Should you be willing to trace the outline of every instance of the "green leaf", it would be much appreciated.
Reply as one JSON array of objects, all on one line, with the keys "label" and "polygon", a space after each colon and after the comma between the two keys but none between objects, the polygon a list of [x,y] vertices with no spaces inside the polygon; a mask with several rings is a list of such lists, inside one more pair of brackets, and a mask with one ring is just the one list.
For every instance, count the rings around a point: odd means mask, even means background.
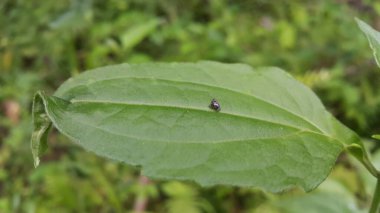
[{"label": "green leaf", "polygon": [[[307,191],[312,190],[322,182],[330,172],[338,156],[345,148],[353,146],[361,148],[362,144],[357,135],[340,123],[328,113],[314,93],[282,70],[275,68],[265,68],[253,69],[246,65],[209,62],[197,63],[153,63],[134,65],[124,64],[100,68],[84,73],[66,81],[53,96],[48,97],[38,92],[35,105],[43,105],[46,114],[58,130],[86,149],[102,156],[142,167],[142,174],[154,178],[193,180],[203,185],[226,184],[257,187],[276,192],[298,186]],[[222,109],[218,112],[209,108],[210,101],[215,98],[219,103]],[[35,161],[43,149],[34,145]],[[47,131],[35,123],[36,131]],[[38,144],[36,137],[33,144]]]},{"label": "green leaf", "polygon": [[369,42],[370,46],[373,51],[373,54],[375,59],[378,66],[379,68],[380,66],[380,58],[379,54],[380,50],[380,32],[379,32],[375,30],[370,26],[364,22],[357,18],[356,19],[357,23],[362,32],[365,34]]},{"label": "green leaf", "polygon": [[341,183],[329,178],[314,191],[306,194],[294,193],[277,197],[277,199],[274,199],[263,204],[254,210],[253,212],[258,213],[263,212],[296,213],[305,213],[303,212],[314,213],[324,212],[333,213],[361,213],[368,212],[363,209],[360,209],[356,204],[356,199],[352,192],[345,188],[344,184]]},{"label": "green leaf", "polygon": [[34,160],[34,166],[37,167],[40,161],[39,158],[42,153],[47,149],[47,139],[50,128],[51,130],[52,123],[49,118],[45,112],[45,110],[44,95],[40,92],[38,92],[35,96],[33,102],[32,116],[34,128],[31,139],[31,147]]},{"label": "green leaf", "polygon": [[89,25],[92,19],[93,14],[92,9],[92,1],[90,0],[84,0],[80,1],[72,1],[71,5],[69,10],[50,23],[49,26],[53,29],[59,29],[63,31],[66,31],[70,29],[74,30],[78,30],[83,28]]},{"label": "green leaf", "polygon": [[379,139],[380,141],[380,135],[373,135],[372,137],[375,139]]},{"label": "green leaf", "polygon": [[156,29],[162,21],[161,19],[153,19],[144,23],[141,23],[124,32],[120,37],[121,42],[124,49],[131,49],[142,41],[142,40]]},{"label": "green leaf", "polygon": [[[317,213],[321,212],[338,213],[362,213],[366,212],[354,206],[355,201],[347,202],[343,197],[338,194],[322,192],[308,194],[295,196],[280,200],[273,204],[273,208],[271,205],[271,211],[267,211],[265,212],[298,213],[304,213],[306,208],[308,213]],[[257,212],[263,212],[264,207],[261,207]]]}]

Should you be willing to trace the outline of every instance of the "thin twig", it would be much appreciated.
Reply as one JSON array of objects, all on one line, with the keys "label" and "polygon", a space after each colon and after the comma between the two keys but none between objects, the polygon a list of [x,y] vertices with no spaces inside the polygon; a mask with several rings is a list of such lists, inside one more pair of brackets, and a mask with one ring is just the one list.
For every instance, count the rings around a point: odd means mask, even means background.
[{"label": "thin twig", "polygon": [[149,185],[150,181],[147,177],[141,175],[139,178],[139,185],[141,190],[139,191],[136,199],[134,203],[134,208],[133,212],[136,213],[144,213],[148,203],[148,198],[144,190],[145,186]]}]

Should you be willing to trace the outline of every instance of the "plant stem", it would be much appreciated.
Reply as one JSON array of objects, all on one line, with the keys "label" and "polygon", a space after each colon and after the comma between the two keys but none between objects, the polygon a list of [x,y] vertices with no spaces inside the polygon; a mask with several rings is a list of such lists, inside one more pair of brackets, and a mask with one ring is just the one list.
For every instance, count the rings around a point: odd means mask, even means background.
[{"label": "plant stem", "polygon": [[372,163],[369,158],[367,154],[366,155],[365,153],[364,158],[362,162],[367,169],[374,177],[378,179],[379,177],[380,179],[380,174],[378,170],[376,168]]},{"label": "plant stem", "polygon": [[378,213],[379,206],[380,202],[380,178],[377,178],[377,181],[375,191],[372,202],[371,207],[369,213]]},{"label": "plant stem", "polygon": [[146,190],[145,188],[150,182],[148,178],[144,176],[141,175],[139,178],[139,183],[140,189],[138,193],[137,197],[134,204],[134,208],[133,212],[136,213],[140,213],[145,212],[148,202],[148,195],[146,194]]},{"label": "plant stem", "polygon": [[367,170],[376,178],[380,177],[380,173],[372,163],[367,152],[366,151],[364,146],[361,146],[357,144],[352,144],[346,147],[350,154],[351,154],[364,165]]}]

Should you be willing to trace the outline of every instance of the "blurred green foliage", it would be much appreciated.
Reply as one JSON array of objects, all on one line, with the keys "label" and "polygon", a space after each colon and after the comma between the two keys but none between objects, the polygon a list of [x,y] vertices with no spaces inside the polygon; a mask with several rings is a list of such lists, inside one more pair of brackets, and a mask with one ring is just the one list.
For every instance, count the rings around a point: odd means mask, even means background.
[{"label": "blurred green foliage", "polygon": [[[137,63],[152,61],[193,61],[206,59],[227,62],[241,62],[256,66],[277,66],[286,70],[313,89],[336,117],[366,138],[380,132],[380,73],[374,62],[366,40],[354,22],[355,15],[380,29],[380,2],[373,0],[270,1],[256,0],[178,0],[150,0],[60,0],[0,0],[0,212],[66,212],[123,212],[136,210],[137,201],[141,201],[148,212],[301,212],[306,208],[329,212],[359,212],[369,206],[372,178],[363,176],[364,171],[344,155],[338,160],[338,164],[326,184],[310,194],[294,190],[278,195],[267,194],[259,190],[224,186],[201,188],[193,183],[155,180],[146,182],[140,182],[138,170],[119,163],[100,158],[77,147],[55,131],[49,136],[50,151],[43,159],[40,167],[34,170],[29,145],[31,130],[30,110],[33,93],[39,88],[51,93],[66,79],[78,73],[95,67],[126,62]],[[368,139],[373,152],[379,156],[376,144]]]}]

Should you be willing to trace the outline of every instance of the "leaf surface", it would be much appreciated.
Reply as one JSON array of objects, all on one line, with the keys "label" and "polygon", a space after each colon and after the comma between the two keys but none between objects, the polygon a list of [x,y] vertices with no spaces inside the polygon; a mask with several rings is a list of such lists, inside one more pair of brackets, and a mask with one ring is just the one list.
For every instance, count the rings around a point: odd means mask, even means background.
[{"label": "leaf surface", "polygon": [[[39,111],[40,117],[46,115],[58,130],[86,149],[102,156],[142,167],[142,174],[155,178],[193,180],[203,185],[226,184],[257,187],[274,192],[282,191],[297,186],[307,191],[312,190],[322,182],[330,172],[337,157],[344,148],[354,146],[360,150],[362,145],[357,135],[341,124],[328,113],[314,93],[282,70],[275,68],[264,68],[254,69],[244,64],[226,64],[215,62],[200,62],[196,63],[154,63],[130,65],[124,64],[100,68],[83,73],[67,81],[50,97],[38,92],[36,96],[36,109],[45,108],[44,112]],[[37,145],[41,143],[38,137],[31,141],[36,163],[42,153]],[[215,98],[222,108],[219,112],[209,109],[210,101]],[[39,126],[35,126],[37,132]]]}]

